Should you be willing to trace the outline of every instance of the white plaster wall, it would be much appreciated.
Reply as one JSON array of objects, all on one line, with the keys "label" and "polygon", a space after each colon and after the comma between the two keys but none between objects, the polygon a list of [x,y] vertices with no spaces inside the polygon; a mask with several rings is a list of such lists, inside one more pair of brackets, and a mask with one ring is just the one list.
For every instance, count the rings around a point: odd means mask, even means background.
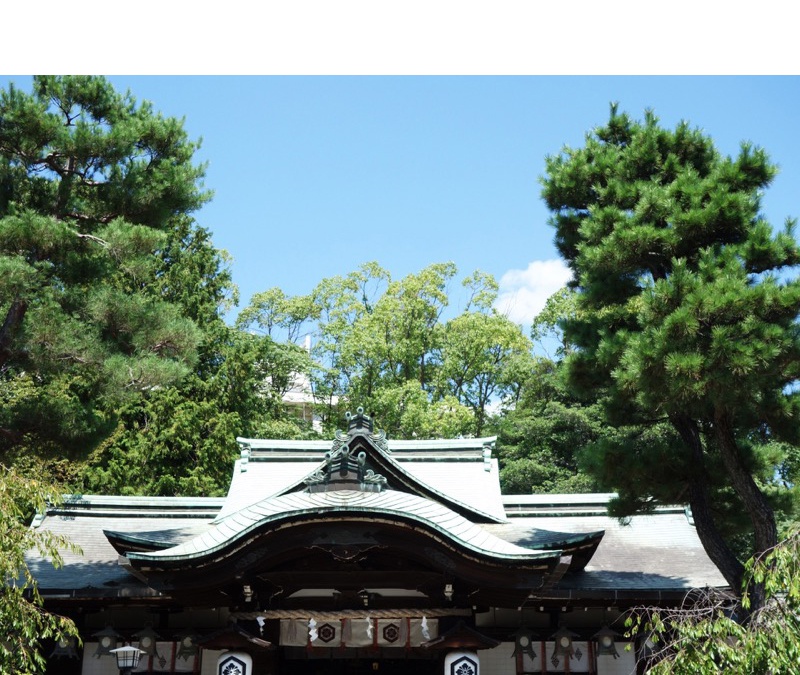
[{"label": "white plaster wall", "polygon": [[634,652],[632,644],[629,651],[624,650],[629,643],[616,642],[616,649],[620,657],[616,659],[612,656],[606,655],[598,655],[597,660],[597,671],[598,675],[635,675],[636,671],[636,665]]},{"label": "white plaster wall", "polygon": [[119,675],[119,671],[116,666],[116,661],[114,657],[110,656],[102,656],[98,658],[93,657],[99,642],[85,642],[83,648],[83,654],[82,675]]},{"label": "white plaster wall", "polygon": [[480,663],[481,675],[516,675],[516,659],[513,655],[514,649],[514,642],[503,642],[498,647],[488,650],[481,650],[478,652]]},{"label": "white plaster wall", "polygon": [[219,656],[226,650],[212,650],[204,649],[202,651],[201,672],[200,670],[201,675],[217,675],[217,667]]}]

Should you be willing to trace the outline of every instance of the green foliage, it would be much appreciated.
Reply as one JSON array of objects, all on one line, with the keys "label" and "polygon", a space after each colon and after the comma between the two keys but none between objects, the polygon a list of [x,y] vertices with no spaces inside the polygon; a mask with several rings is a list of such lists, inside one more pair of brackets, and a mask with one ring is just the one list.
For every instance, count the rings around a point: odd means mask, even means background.
[{"label": "green foliage", "polygon": [[202,369],[177,384],[148,392],[121,410],[116,431],[103,441],[90,457],[79,484],[83,492],[129,494],[218,496],[227,490],[232,461],[238,456],[237,436],[300,437],[305,430],[282,409],[280,394],[293,373],[308,370],[308,355],[294,345],[279,345],[266,336],[255,336],[227,327],[219,320],[207,330],[208,341],[203,347]]},{"label": "green foliage", "polygon": [[48,613],[42,607],[43,602],[32,574],[25,561],[25,553],[31,549],[57,567],[62,565],[61,550],[81,552],[63,538],[46,531],[41,531],[28,525],[33,514],[44,510],[46,505],[60,499],[56,488],[36,480],[25,478],[12,469],[0,465],[0,578],[3,584],[0,593],[0,672],[26,674],[45,672],[46,661],[40,651],[41,640],[52,639],[58,642],[79,634],[72,621],[64,617]]},{"label": "green foliage", "polygon": [[[84,492],[123,494],[188,495],[218,495],[225,489],[230,465],[237,452],[235,437],[241,433],[241,409],[253,403],[257,385],[254,378],[263,373],[252,366],[255,357],[246,337],[240,341],[237,332],[225,326],[221,314],[236,297],[226,255],[212,246],[208,231],[195,226],[189,218],[177,218],[157,256],[157,277],[141,292],[168,300],[170,308],[203,327],[203,336],[197,348],[197,360],[191,373],[174,382],[151,388],[127,400],[115,410],[115,424],[95,447],[79,473],[70,480],[75,489]],[[261,409],[254,406],[251,414],[257,415]]]},{"label": "green foliage", "polygon": [[11,86],[0,94],[0,378],[6,404],[0,414],[0,451],[12,453],[39,444],[73,454],[103,437],[114,426],[114,409],[141,394],[178,381],[193,369],[202,333],[182,308],[166,295],[165,256],[174,251],[175,231],[191,229],[187,216],[209,198],[201,184],[204,168],[191,163],[197,145],[187,139],[181,121],[156,114],[149,103],[137,104],[131,95],[116,93],[105,79],[97,77],[36,77],[31,95]]},{"label": "green foliage", "polygon": [[[741,604],[734,595],[710,591],[694,593],[678,610],[644,609],[627,620],[630,635],[649,634],[653,646],[648,671],[654,675],[713,674],[720,672],[778,674],[795,672],[800,658],[800,536],[796,531],[780,544],[748,562]],[[751,590],[755,586],[762,588],[766,598],[752,614],[748,614]]]},{"label": "green foliage", "polygon": [[[760,214],[760,194],[776,173],[763,151],[744,144],[737,158],[721,157],[708,137],[681,122],[674,131],[662,129],[650,111],[641,124],[612,108],[609,122],[588,135],[583,149],[568,148],[548,159],[543,195],[551,211],[557,246],[574,272],[575,310],[561,324],[566,342],[574,347],[564,360],[570,387],[579,397],[600,400],[606,419],[623,431],[595,448],[591,465],[600,472],[636,458],[636,468],[620,477],[630,508],[648,504],[655,490],[690,499],[703,545],[734,588],[740,587],[742,568],[720,537],[721,530],[731,530],[712,506],[720,495],[715,472],[720,472],[747,517],[755,553],[773,546],[776,540],[776,523],[763,484],[775,470],[760,447],[766,442],[797,443],[798,398],[793,387],[800,367],[800,280],[785,273],[800,261],[792,223],[776,234]],[[658,432],[656,446],[635,427],[649,427],[670,424],[671,432]]]},{"label": "green foliage", "polygon": [[301,296],[287,297],[280,288],[272,288],[254,295],[249,305],[239,313],[235,324],[242,329],[255,327],[261,332],[270,337],[277,336],[278,330],[282,331],[287,341],[294,342],[301,337],[303,326],[309,321],[317,317],[318,309],[311,296]]},{"label": "green foliage", "polygon": [[512,406],[497,422],[501,485],[504,492],[511,494],[542,493],[579,493],[596,491],[600,486],[596,477],[584,471],[581,465],[581,453],[611,430],[603,424],[600,408],[596,405],[585,405],[570,395],[563,382],[561,363],[539,357],[527,360],[527,369],[516,371],[521,393]]},{"label": "green foliage", "polygon": [[503,398],[509,391],[513,381],[508,376],[508,369],[513,359],[528,356],[531,348],[530,341],[523,335],[518,326],[499,313],[465,312],[446,323],[442,337],[438,381],[441,389],[449,392],[473,411],[475,418],[475,433],[480,436],[486,423],[489,407],[493,400]]},{"label": "green foliage", "polygon": [[561,324],[568,319],[574,318],[577,310],[577,301],[574,289],[565,286],[548,298],[543,309],[533,320],[531,328],[531,338],[535,344],[546,351],[545,346],[547,342],[555,340],[556,346],[554,353],[555,358],[562,359],[570,353],[572,346],[568,343],[566,335],[562,329]]},{"label": "green foliage", "polygon": [[[204,167],[192,163],[197,144],[188,140],[180,121],[156,114],[149,103],[137,104],[130,94],[118,95],[103,78],[37,78],[30,96],[12,88],[0,95],[0,272],[0,311],[5,319],[0,336],[0,453],[22,469],[64,480],[78,491],[194,495],[220,494],[226,488],[230,463],[238,452],[235,438],[286,417],[277,400],[288,385],[292,369],[308,368],[299,349],[276,345],[272,340],[243,334],[224,325],[222,315],[237,299],[226,253],[213,248],[208,231],[197,226],[189,215],[210,197],[202,187]],[[303,433],[297,425],[286,419],[284,433]]]},{"label": "green foliage", "polygon": [[[370,408],[382,428],[391,431],[391,435],[396,438],[453,438],[468,434],[475,430],[475,422],[472,410],[460,404],[454,396],[448,395],[433,400],[414,380],[379,388],[373,397],[369,400]],[[351,408],[356,404],[357,400],[348,400]]]},{"label": "green foliage", "polygon": [[530,343],[517,326],[491,310],[498,286],[492,277],[477,271],[462,282],[468,296],[462,313],[445,322],[441,317],[450,304],[448,285],[458,271],[452,263],[434,264],[396,281],[374,261],[345,276],[323,279],[309,296],[288,297],[278,288],[257,294],[237,319],[237,326],[293,341],[306,331],[318,337],[312,352],[317,365],[303,372],[310,376],[316,400],[326,402],[318,407],[327,423],[339,424],[346,407],[363,406],[392,437],[434,437],[481,434],[487,424],[492,403],[516,391],[516,383],[511,371],[516,360],[529,356]]}]

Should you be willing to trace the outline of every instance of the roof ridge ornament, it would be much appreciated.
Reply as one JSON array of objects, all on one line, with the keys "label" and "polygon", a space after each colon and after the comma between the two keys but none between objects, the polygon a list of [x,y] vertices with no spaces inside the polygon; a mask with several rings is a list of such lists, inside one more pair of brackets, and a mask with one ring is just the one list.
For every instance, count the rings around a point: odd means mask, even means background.
[{"label": "roof ridge ornament", "polygon": [[373,430],[373,422],[372,418],[364,413],[364,408],[360,406],[356,409],[356,414],[354,415],[348,411],[344,414],[348,422],[348,433],[351,434],[356,430],[365,430],[372,434]]},{"label": "roof ridge ornament", "polygon": [[246,442],[242,441],[238,441],[240,448],[240,462],[239,467],[241,472],[243,473],[247,471],[247,467],[251,457],[252,449],[250,444]]},{"label": "roof ridge ornament", "polygon": [[345,489],[372,492],[380,492],[387,484],[387,480],[384,476],[366,468],[366,455],[363,451],[354,456],[349,446],[344,445],[337,451],[326,453],[325,464],[304,479],[309,492],[322,492]]},{"label": "roof ridge ornament", "polygon": [[[304,479],[308,492],[324,492],[336,490],[356,490],[370,492],[380,492],[387,484],[387,478],[367,468],[366,461],[367,455],[363,450],[356,454],[358,444],[350,445],[353,435],[360,435],[365,427],[363,421],[368,420],[369,437],[377,444],[381,439],[385,445],[385,434],[380,431],[378,435],[372,434],[372,420],[363,414],[363,408],[359,408],[355,426],[352,422],[347,434],[337,430],[331,451],[326,453],[323,465]],[[348,412],[348,420],[352,417]]]},{"label": "roof ridge ornament", "polygon": [[356,435],[363,435],[368,437],[372,443],[386,453],[390,453],[386,436],[386,432],[382,429],[374,430],[374,422],[372,418],[364,413],[364,408],[359,406],[356,411],[355,415],[348,411],[344,414],[348,422],[348,429],[346,433],[339,430],[335,431],[335,438],[333,442],[332,449],[334,452]]}]

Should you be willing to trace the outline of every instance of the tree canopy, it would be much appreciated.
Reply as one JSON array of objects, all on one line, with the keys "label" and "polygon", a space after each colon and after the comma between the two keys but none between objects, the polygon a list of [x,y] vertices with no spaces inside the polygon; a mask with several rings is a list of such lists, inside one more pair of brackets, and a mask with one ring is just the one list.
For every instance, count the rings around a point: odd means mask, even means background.
[{"label": "tree canopy", "polygon": [[491,276],[476,272],[462,281],[467,299],[455,317],[444,318],[451,304],[450,283],[458,272],[452,263],[436,263],[398,280],[373,261],[348,274],[321,280],[309,296],[288,297],[278,288],[255,295],[251,304],[241,312],[237,326],[293,340],[304,334],[313,335],[315,343],[312,352],[316,364],[309,373],[317,399],[328,403],[325,413],[334,425],[340,421],[343,406],[363,406],[391,436],[400,437],[471,434],[480,435],[486,427],[492,405],[515,389],[510,369],[514,360],[530,355],[530,343],[519,327],[492,309],[498,286]]},{"label": "tree canopy", "polygon": [[[129,482],[139,459],[134,453],[118,458],[125,467],[124,478],[102,483],[112,473],[113,462],[97,462],[94,473],[81,477],[94,449],[135,444],[137,410],[154,418],[151,429],[168,427],[165,399],[180,410],[174,387],[188,376],[203,378],[203,369],[213,370],[214,332],[208,324],[232,289],[222,256],[209,245],[208,233],[195,225],[190,215],[210,197],[201,184],[205,168],[192,160],[198,145],[187,138],[181,121],[156,114],[149,103],[138,104],[130,94],[119,94],[101,77],[36,77],[30,95],[11,86],[0,94],[0,472],[0,558],[3,586],[0,595],[0,671],[35,673],[45,664],[37,650],[42,638],[62,639],[77,634],[71,623],[44,611],[35,583],[24,561],[24,552],[34,547],[58,565],[67,542],[27,527],[34,512],[59,499],[60,488],[39,481],[43,474],[69,482],[73,490],[83,481],[104,491]],[[163,491],[201,492],[215,476],[198,487],[170,471],[176,458],[166,456],[152,465],[176,483]],[[212,459],[186,430],[185,414],[174,428],[202,459],[196,463],[207,469]],[[224,427],[224,410],[214,409],[207,419]],[[144,480],[138,489],[152,487]]]},{"label": "tree canopy", "polygon": [[514,376],[519,384],[519,397],[512,401],[497,419],[498,445],[501,461],[501,486],[505,494],[556,493],[583,493],[596,492],[599,486],[597,478],[581,467],[581,454],[584,448],[602,439],[610,430],[603,422],[600,407],[594,403],[585,403],[575,398],[567,389],[563,380],[563,363],[540,357],[525,361],[524,366],[516,371]]},{"label": "tree canopy", "polygon": [[[748,518],[755,553],[768,550],[778,541],[774,512],[764,486],[776,468],[764,447],[776,441],[797,442],[798,399],[794,390],[800,364],[800,336],[797,319],[800,302],[800,280],[786,273],[800,261],[792,220],[777,234],[760,213],[760,196],[777,171],[763,150],[744,143],[737,157],[722,157],[709,137],[683,122],[673,130],[663,129],[650,111],[639,123],[613,106],[608,123],[591,131],[583,148],[567,148],[547,159],[543,195],[550,210],[559,250],[573,271],[577,310],[563,322],[565,336],[575,347],[565,360],[569,385],[578,394],[601,401],[606,420],[624,432],[595,447],[595,464],[616,472],[621,502],[629,512],[650,508],[657,486],[689,501],[703,546],[734,589],[740,588],[744,569],[726,541],[714,506],[721,482]],[[660,442],[647,442],[642,430],[661,425]],[[620,459],[639,470],[618,471]]]},{"label": "tree canopy", "polygon": [[179,305],[166,298],[163,292],[164,251],[172,231],[210,196],[202,187],[204,167],[192,161],[197,144],[188,140],[181,121],[156,114],[149,103],[138,104],[130,94],[118,94],[105,79],[97,77],[36,77],[30,95],[12,86],[0,93],[0,373],[3,386],[0,410],[0,440],[6,449],[36,443],[63,451],[102,437],[114,422],[107,412],[137,392],[149,391],[183,378],[195,363],[201,332]]}]

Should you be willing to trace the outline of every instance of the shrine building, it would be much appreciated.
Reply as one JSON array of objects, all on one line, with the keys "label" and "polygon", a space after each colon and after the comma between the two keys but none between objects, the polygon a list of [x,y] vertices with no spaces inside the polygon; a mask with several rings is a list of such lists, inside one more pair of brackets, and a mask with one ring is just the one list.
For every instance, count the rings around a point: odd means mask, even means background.
[{"label": "shrine building", "polygon": [[226,498],[75,496],[39,515],[31,526],[63,535],[81,547],[82,555],[67,553],[61,569],[32,554],[28,560],[48,610],[72,617],[84,643],[47,644],[48,672],[63,675],[115,675],[120,672],[111,650],[128,643],[141,651],[136,673],[196,673],[202,675],[440,675],[503,675],[573,673],[624,675],[637,672],[637,659],[647,646],[624,638],[624,613],[634,606],[677,606],[691,588],[726,585],[702,548],[689,513],[683,506],[660,506],[653,514],[619,521],[606,515],[609,494],[502,496],[496,459],[492,456],[495,438],[389,441],[360,409],[332,442],[239,439],[241,449]]}]

